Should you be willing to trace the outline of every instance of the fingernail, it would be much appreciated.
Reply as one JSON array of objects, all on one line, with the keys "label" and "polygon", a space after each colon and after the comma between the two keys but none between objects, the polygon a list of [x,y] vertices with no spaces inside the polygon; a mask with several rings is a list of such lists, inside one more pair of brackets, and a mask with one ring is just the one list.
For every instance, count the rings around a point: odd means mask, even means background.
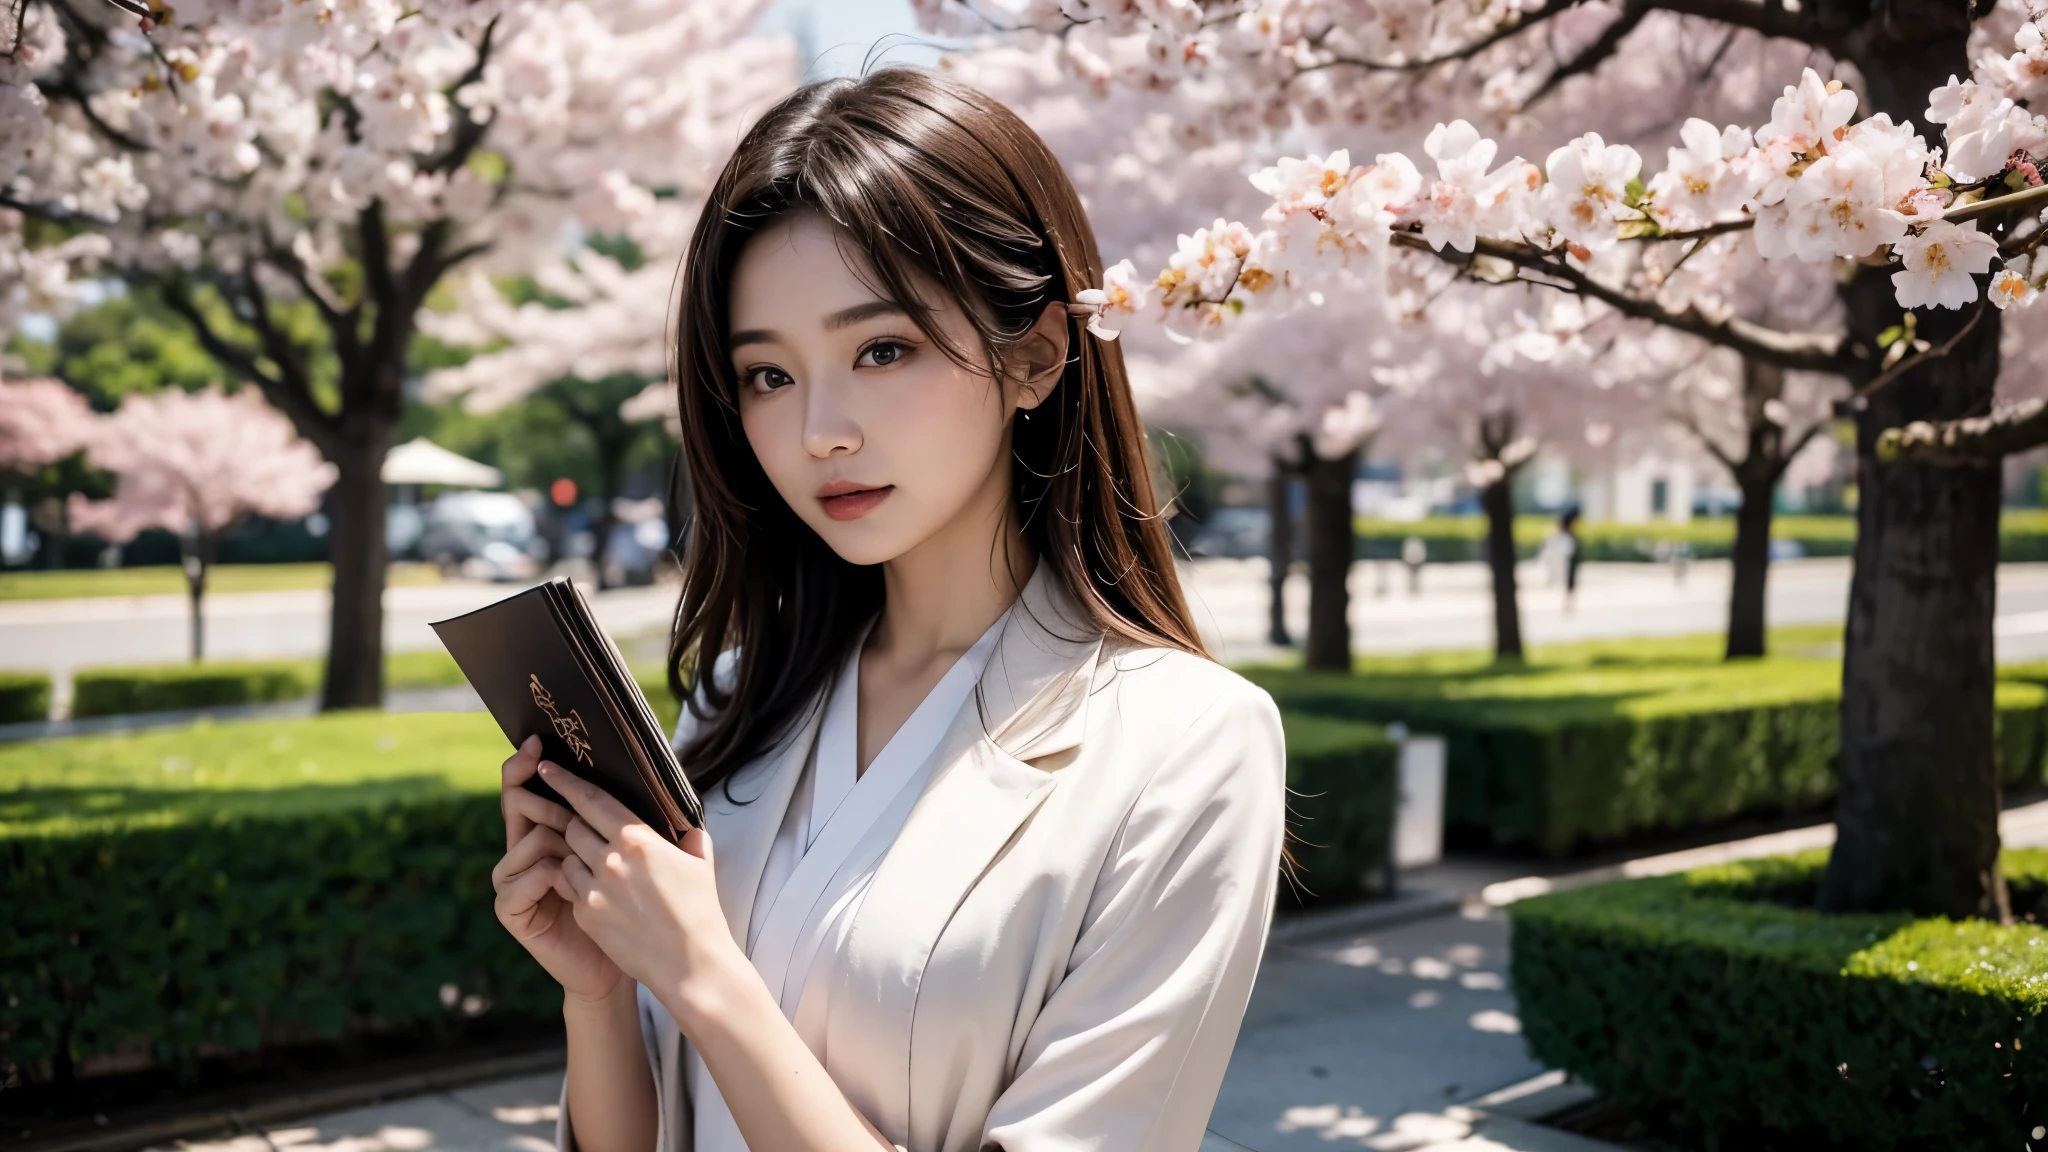
[{"label": "fingernail", "polygon": [[554,768],[554,764],[544,761],[539,764],[538,769],[541,774],[546,775],[551,774]]}]

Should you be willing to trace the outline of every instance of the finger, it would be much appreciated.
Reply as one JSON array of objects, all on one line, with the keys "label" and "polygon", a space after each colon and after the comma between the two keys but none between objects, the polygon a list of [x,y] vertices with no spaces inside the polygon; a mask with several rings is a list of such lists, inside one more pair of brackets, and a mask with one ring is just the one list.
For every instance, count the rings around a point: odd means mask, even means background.
[{"label": "finger", "polygon": [[523,783],[532,776],[537,765],[540,752],[539,737],[530,735],[501,766],[501,807],[506,827],[506,841],[508,850],[524,836],[534,821],[525,811],[515,809],[508,798],[514,791],[524,792]]},{"label": "finger", "polygon": [[502,783],[509,788],[522,785],[533,776],[541,757],[541,741],[537,734],[528,737],[517,746],[513,754],[504,761],[501,769]]},{"label": "finger", "polygon": [[511,848],[492,869],[493,886],[504,886],[537,863],[549,859],[561,859],[573,853],[559,832],[544,826],[538,826]]},{"label": "finger", "polygon": [[551,761],[542,761],[539,768],[542,778],[569,802],[576,812],[600,835],[609,840],[616,838],[619,828],[626,823],[639,821],[626,807],[601,789]]},{"label": "finger", "polygon": [[691,828],[686,830],[680,842],[680,846],[685,852],[698,857],[708,863],[714,863],[712,842],[708,833],[699,828]]},{"label": "finger", "polygon": [[587,895],[594,885],[595,878],[587,865],[579,856],[571,855],[562,861],[559,871],[563,884],[568,890],[565,898],[574,906],[582,906],[587,903]]},{"label": "finger", "polygon": [[615,849],[613,843],[604,839],[579,816],[572,819],[562,836],[572,855],[579,858],[594,872]]},{"label": "finger", "polygon": [[562,861],[549,856],[520,873],[499,889],[495,901],[498,911],[504,916],[519,916],[529,911],[547,895],[558,890],[561,880]]},{"label": "finger", "polygon": [[564,830],[574,815],[570,809],[520,787],[505,790],[504,803],[508,811],[515,811],[532,824],[544,825],[558,831]]}]

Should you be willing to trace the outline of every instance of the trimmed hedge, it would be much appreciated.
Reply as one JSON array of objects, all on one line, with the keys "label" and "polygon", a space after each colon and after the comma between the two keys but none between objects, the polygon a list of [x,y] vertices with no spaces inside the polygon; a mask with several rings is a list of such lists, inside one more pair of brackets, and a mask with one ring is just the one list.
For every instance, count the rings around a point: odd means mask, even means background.
[{"label": "trimmed hedge", "polygon": [[[73,717],[114,715],[297,699],[318,693],[323,674],[323,663],[320,659],[225,661],[81,669],[74,678]],[[431,649],[386,654],[385,675],[387,689],[452,687],[466,682],[459,668],[444,650]]]},{"label": "trimmed hedge", "polygon": [[226,661],[183,664],[98,668],[81,670],[74,677],[72,716],[79,718],[299,699],[316,693],[320,676],[303,661]]},{"label": "trimmed hedge", "polygon": [[[1737,662],[1654,658],[1631,660],[1589,645],[1556,662],[1499,665],[1466,654],[1359,662],[1370,674],[1348,675],[1273,668],[1245,670],[1287,710],[1383,724],[1397,722],[1445,737],[1447,756],[1446,826],[1452,834],[1562,856],[1580,847],[1723,822],[1736,817],[1819,810],[1834,796],[1840,669],[1832,660],[1784,658]],[[1997,686],[1997,735],[2002,778],[2009,787],[2039,782],[2048,748],[2048,688],[2008,681]]]},{"label": "trimmed hedge", "polygon": [[[1735,520],[1731,517],[1698,518],[1681,525],[1669,522],[1628,523],[1581,521],[1577,527],[1583,561],[1652,561],[1658,541],[1689,545],[1694,559],[1725,559],[1732,549]],[[1354,523],[1357,534],[1356,556],[1361,559],[1398,559],[1402,542],[1411,535],[1425,540],[1430,562],[1467,562],[1484,560],[1485,518],[1476,516],[1431,517],[1416,521],[1394,521],[1360,516]],[[1773,518],[1772,539],[1798,543],[1808,557],[1852,556],[1855,537],[1854,516],[1781,515]],[[2005,562],[2048,561],[2048,511],[2037,509],[2009,509],[2001,517],[2000,560]],[[1518,556],[1529,559],[1556,526],[1555,516],[1523,515],[1516,517],[1515,532]]]},{"label": "trimmed hedge", "polygon": [[[508,749],[488,715],[343,713],[303,720],[269,721],[0,747],[0,1047],[17,1066],[146,1047],[157,1064],[190,1073],[202,1055],[360,1032],[417,1029],[452,1035],[467,1020],[461,1004],[542,1021],[560,1013],[560,990],[495,921],[488,871],[504,851],[497,770]],[[448,984],[460,992],[453,1007],[442,1002]]]},{"label": "trimmed hedge", "polygon": [[[1511,974],[1524,1035],[1535,1058],[1580,1077],[1640,1116],[1707,1147],[2024,1148],[2031,1130],[2048,1121],[2048,931],[2033,923],[1954,922],[1897,915],[1821,916],[1809,909],[1827,853],[1822,851],[1556,893],[1511,904]],[[2038,907],[2048,895],[2048,851],[2007,851],[2002,860],[2017,911]]]},{"label": "trimmed hedge", "polygon": [[40,721],[48,718],[51,702],[52,686],[50,677],[42,674],[0,671],[0,724],[8,724]]},{"label": "trimmed hedge", "polygon": [[1291,883],[1283,883],[1285,898],[1303,906],[1332,903],[1386,891],[1393,881],[1391,859],[1394,822],[1399,800],[1399,748],[1379,726],[1288,712],[1281,713],[1286,741],[1290,850],[1294,863]]},{"label": "trimmed hedge", "polygon": [[[191,1074],[206,1055],[354,1034],[409,1031],[451,1040],[475,1014],[544,1025],[560,1017],[560,989],[496,921],[488,872],[505,851],[497,790],[506,743],[488,715],[358,712],[0,746],[0,1059],[38,1077],[61,1062],[145,1049],[156,1064]],[[1312,844],[1300,845],[1305,881],[1322,900],[1350,891],[1388,854],[1395,786],[1394,746],[1374,726],[1288,716],[1289,783],[1305,794],[1294,804]],[[673,698],[649,688],[654,704],[673,717]]]}]

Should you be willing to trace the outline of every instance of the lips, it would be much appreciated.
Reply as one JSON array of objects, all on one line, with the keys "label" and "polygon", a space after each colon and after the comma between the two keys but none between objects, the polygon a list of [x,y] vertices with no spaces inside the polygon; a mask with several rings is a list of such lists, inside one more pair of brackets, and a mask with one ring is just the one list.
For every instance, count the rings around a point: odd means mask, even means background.
[{"label": "lips", "polygon": [[836,480],[823,485],[818,491],[819,502],[828,516],[837,521],[850,521],[864,516],[882,503],[893,491],[893,485],[866,487],[850,481]]}]

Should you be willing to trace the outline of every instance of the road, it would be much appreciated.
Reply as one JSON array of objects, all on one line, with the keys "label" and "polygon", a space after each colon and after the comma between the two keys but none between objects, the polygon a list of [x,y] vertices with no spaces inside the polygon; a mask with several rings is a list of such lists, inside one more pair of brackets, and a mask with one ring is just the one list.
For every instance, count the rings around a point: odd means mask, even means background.
[{"label": "road", "polygon": [[[1695,561],[1678,577],[1668,566],[1649,564],[1587,564],[1582,568],[1575,610],[1564,610],[1562,589],[1548,583],[1538,565],[1522,565],[1519,597],[1525,641],[1535,644],[1642,635],[1675,635],[1718,632],[1725,627],[1730,568],[1726,561]],[[1353,645],[1356,651],[1378,653],[1484,648],[1492,644],[1491,595],[1486,569],[1480,564],[1429,565],[1423,571],[1419,594],[1409,594],[1406,571],[1392,561],[1355,564],[1350,580]],[[1255,560],[1203,560],[1192,567],[1187,583],[1206,641],[1228,661],[1256,660],[1275,654],[1266,640],[1268,601],[1266,562]],[[1772,625],[1839,624],[1845,617],[1851,566],[1845,558],[1781,561],[1772,567],[1767,614]],[[2048,658],[2048,564],[2008,564],[1999,569],[1997,656],[2004,661]],[[1297,641],[1305,631],[1308,593],[1306,577],[1298,572],[1289,578],[1286,596],[1289,629]]]},{"label": "road", "polygon": [[[1524,566],[1521,600],[1525,634],[1533,644],[1599,637],[1713,632],[1723,628],[1728,579],[1725,562],[1694,562],[1679,580],[1668,567],[1645,564],[1589,564],[1583,567],[1576,611],[1564,612],[1561,590],[1546,584],[1535,565]],[[180,595],[0,602],[0,669],[52,671],[63,682],[79,667],[179,661],[187,655],[187,603]],[[1364,653],[1483,648],[1491,643],[1491,609],[1485,569],[1477,564],[1431,565],[1424,570],[1419,593],[1408,592],[1405,572],[1392,565],[1361,561],[1352,574],[1354,645]],[[309,590],[212,596],[206,606],[208,655],[220,659],[311,656],[326,649],[328,594]],[[1266,642],[1266,567],[1262,560],[1202,560],[1188,566],[1184,578],[1205,637],[1226,661],[1256,659],[1274,654]],[[437,644],[427,622],[480,607],[515,590],[510,585],[460,584],[393,588],[386,591],[386,645],[392,651],[432,648]],[[1782,561],[1773,568],[1769,612],[1773,624],[1837,623],[1843,618],[1850,572],[1847,560]],[[2048,565],[2005,565],[2000,571],[1998,644],[2000,659],[2048,658]],[[672,585],[613,590],[593,597],[598,616],[637,659],[659,656],[675,599]],[[1306,622],[1307,580],[1298,573],[1288,582],[1289,625],[1298,638]]]},{"label": "road", "polygon": [[[189,604],[183,596],[167,595],[0,602],[0,669],[50,672],[57,679],[59,700],[68,697],[68,680],[75,669],[98,666],[176,662],[188,657]],[[322,589],[214,595],[205,600],[207,657],[226,660],[316,656],[326,651],[330,595]],[[428,623],[484,606],[517,590],[517,586],[452,582],[444,585],[393,587],[385,592],[385,642],[388,651],[407,651],[439,647]],[[674,589],[660,586],[618,589],[592,597],[597,618],[615,635],[635,638],[628,656],[644,659],[657,654],[674,608]]]}]

